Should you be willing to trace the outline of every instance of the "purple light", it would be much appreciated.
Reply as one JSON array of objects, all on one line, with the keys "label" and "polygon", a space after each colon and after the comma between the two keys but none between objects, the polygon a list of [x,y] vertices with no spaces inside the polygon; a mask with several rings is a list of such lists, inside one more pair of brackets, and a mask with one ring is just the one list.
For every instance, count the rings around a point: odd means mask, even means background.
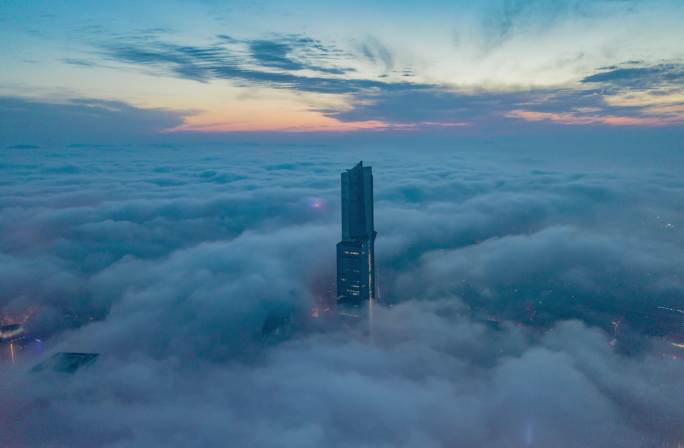
[{"label": "purple light", "polygon": [[322,199],[320,198],[309,198],[308,202],[309,208],[316,209],[321,209],[324,207],[324,203]]}]

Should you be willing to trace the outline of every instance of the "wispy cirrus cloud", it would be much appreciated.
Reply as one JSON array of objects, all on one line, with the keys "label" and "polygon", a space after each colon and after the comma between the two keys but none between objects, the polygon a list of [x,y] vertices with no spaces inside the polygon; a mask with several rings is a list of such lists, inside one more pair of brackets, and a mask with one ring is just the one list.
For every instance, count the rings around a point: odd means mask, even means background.
[{"label": "wispy cirrus cloud", "polygon": [[306,70],[335,75],[339,75],[354,72],[354,68],[331,65],[344,58],[345,52],[333,46],[326,46],[319,41],[305,36],[295,35],[293,36],[283,36],[278,39],[264,39],[236,41],[246,44],[249,49],[249,54],[260,66],[291,71]]},{"label": "wispy cirrus cloud", "polygon": [[665,63],[653,65],[644,64],[638,61],[632,61],[621,65],[602,68],[595,73],[579,80],[582,87],[574,90],[573,96],[587,100],[587,104],[551,110],[545,107],[535,108],[516,108],[507,113],[506,116],[534,122],[550,122],[569,125],[649,126],[654,127],[684,125],[684,63]]},{"label": "wispy cirrus cloud", "polygon": [[259,84],[271,87],[306,92],[343,94],[369,88],[401,89],[405,84],[391,84],[375,80],[337,76],[352,73],[355,69],[338,64],[343,52],[333,47],[325,46],[319,41],[304,36],[286,36],[276,39],[239,40],[226,35],[219,35],[216,42],[202,46],[177,44],[172,42],[133,37],[118,40],[101,45],[100,50],[105,58],[119,62],[139,65],[151,70],[160,70],[174,76],[204,82],[213,79],[227,79],[239,84]]},{"label": "wispy cirrus cloud", "polygon": [[[274,39],[242,40],[221,34],[217,43],[204,46],[187,46],[154,39],[129,39],[103,45],[102,50],[107,58],[153,70],[161,70],[173,76],[204,82],[213,79],[223,79],[243,85],[258,85],[301,92],[347,95],[349,105],[344,108],[316,108],[320,113],[343,122],[383,122],[386,128],[416,128],[428,123],[442,123],[446,126],[489,123],[504,120],[522,120],[528,122],[549,122],[564,125],[658,126],[676,125],[684,121],[676,103],[667,110],[657,108],[659,102],[628,104],[618,101],[618,96],[656,90],[681,88],[683,68],[675,63],[646,66],[633,62],[626,67],[608,67],[583,78],[575,87],[496,90],[463,90],[445,85],[357,77],[354,69],[341,63],[350,56],[337,48],[303,36],[284,36]],[[361,55],[388,68],[394,64],[390,50],[373,40],[367,41],[360,48]],[[668,97],[666,92],[659,95],[666,102]]]},{"label": "wispy cirrus cloud", "polygon": [[683,116],[678,119],[668,119],[663,117],[631,116],[607,115],[598,113],[601,111],[553,112],[542,112],[516,109],[506,113],[506,117],[520,119],[531,122],[550,122],[567,125],[599,125],[622,126],[650,126],[655,127],[681,123]]},{"label": "wispy cirrus cloud", "polygon": [[[650,65],[637,61],[602,68],[580,79],[573,85],[539,88],[475,89],[436,83],[417,82],[415,77],[402,76],[391,49],[373,38],[367,38],[352,51],[300,34],[276,35],[248,39],[219,34],[205,44],[175,42],[166,32],[141,32],[109,39],[97,45],[96,54],[101,58],[71,57],[62,61],[81,70],[93,70],[104,61],[111,67],[113,61],[119,68],[203,83],[219,80],[244,88],[262,87],[308,95],[304,106],[313,118],[305,123],[291,122],[275,129],[299,132],[326,130],[344,131],[361,130],[422,130],[436,128],[509,129],[546,124],[561,126],[616,126],[649,127],[680,126],[684,121],[684,65],[675,61]],[[90,102],[88,111],[100,117],[108,116],[108,126],[117,123],[131,135],[139,135],[141,125],[162,108],[143,115],[144,109],[119,100],[113,114],[92,98],[66,102],[44,101],[46,110],[61,104],[65,111],[56,122],[73,124],[56,127],[54,133],[63,134],[71,128],[76,135],[81,126],[73,106]],[[228,132],[244,130],[269,130],[267,122],[254,127],[228,122],[216,115],[164,110],[165,123],[152,123],[145,132],[157,133],[167,130],[178,132]],[[17,123],[13,128],[34,129],[32,122],[21,107],[19,114],[4,121]],[[379,67],[381,73],[376,75],[357,71],[353,64],[361,58]],[[335,97],[336,101],[308,102],[317,95],[328,98]],[[99,127],[90,125],[85,137],[90,135]],[[35,109],[40,101],[29,100]],[[25,143],[24,139],[14,139],[12,143]],[[121,118],[125,116],[128,124],[122,125]],[[148,118],[138,120],[139,113]]]},{"label": "wispy cirrus cloud", "polygon": [[609,88],[617,90],[624,89],[634,90],[635,89],[649,89],[669,87],[681,88],[684,87],[684,63],[665,63],[648,66],[638,61],[634,61],[620,66],[605,67],[597,72],[582,79],[581,83],[601,83]]}]

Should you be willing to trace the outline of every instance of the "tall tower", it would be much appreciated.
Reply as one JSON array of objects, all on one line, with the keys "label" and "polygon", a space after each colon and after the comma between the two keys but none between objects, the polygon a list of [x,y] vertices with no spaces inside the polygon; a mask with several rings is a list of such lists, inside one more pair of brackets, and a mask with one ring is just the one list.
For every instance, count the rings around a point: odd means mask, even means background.
[{"label": "tall tower", "polygon": [[374,229],[373,208],[373,179],[371,167],[364,167],[361,161],[353,168],[341,173],[342,238],[337,245],[337,299],[340,304],[359,305],[366,301],[375,297],[375,273],[374,244],[376,233]]}]

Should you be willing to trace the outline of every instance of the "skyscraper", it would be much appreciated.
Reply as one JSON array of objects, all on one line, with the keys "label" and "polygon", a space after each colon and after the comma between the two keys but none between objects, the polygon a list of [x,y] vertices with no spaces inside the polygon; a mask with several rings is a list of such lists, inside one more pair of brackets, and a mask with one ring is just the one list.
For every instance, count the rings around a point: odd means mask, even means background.
[{"label": "skyscraper", "polygon": [[374,245],[376,234],[374,229],[373,208],[373,180],[371,167],[364,167],[361,161],[353,168],[341,173],[342,238],[337,245],[337,299],[340,304],[358,305],[375,297],[375,280]]}]

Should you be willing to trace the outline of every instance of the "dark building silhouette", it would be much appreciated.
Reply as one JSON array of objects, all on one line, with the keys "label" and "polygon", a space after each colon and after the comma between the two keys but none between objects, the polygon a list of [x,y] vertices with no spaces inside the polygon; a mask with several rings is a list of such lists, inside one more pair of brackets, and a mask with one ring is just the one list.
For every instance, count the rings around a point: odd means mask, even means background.
[{"label": "dark building silhouette", "polygon": [[337,244],[337,299],[340,304],[358,305],[375,297],[375,273],[374,244],[376,233],[374,229],[373,210],[373,180],[371,167],[364,167],[361,161],[355,167],[346,171],[341,174],[342,237],[342,241]]},{"label": "dark building silhouette", "polygon": [[97,353],[60,352],[55,354],[48,359],[37,365],[31,370],[34,372],[47,371],[52,371],[60,373],[71,374],[82,368],[88,367],[95,363],[100,354]]}]

